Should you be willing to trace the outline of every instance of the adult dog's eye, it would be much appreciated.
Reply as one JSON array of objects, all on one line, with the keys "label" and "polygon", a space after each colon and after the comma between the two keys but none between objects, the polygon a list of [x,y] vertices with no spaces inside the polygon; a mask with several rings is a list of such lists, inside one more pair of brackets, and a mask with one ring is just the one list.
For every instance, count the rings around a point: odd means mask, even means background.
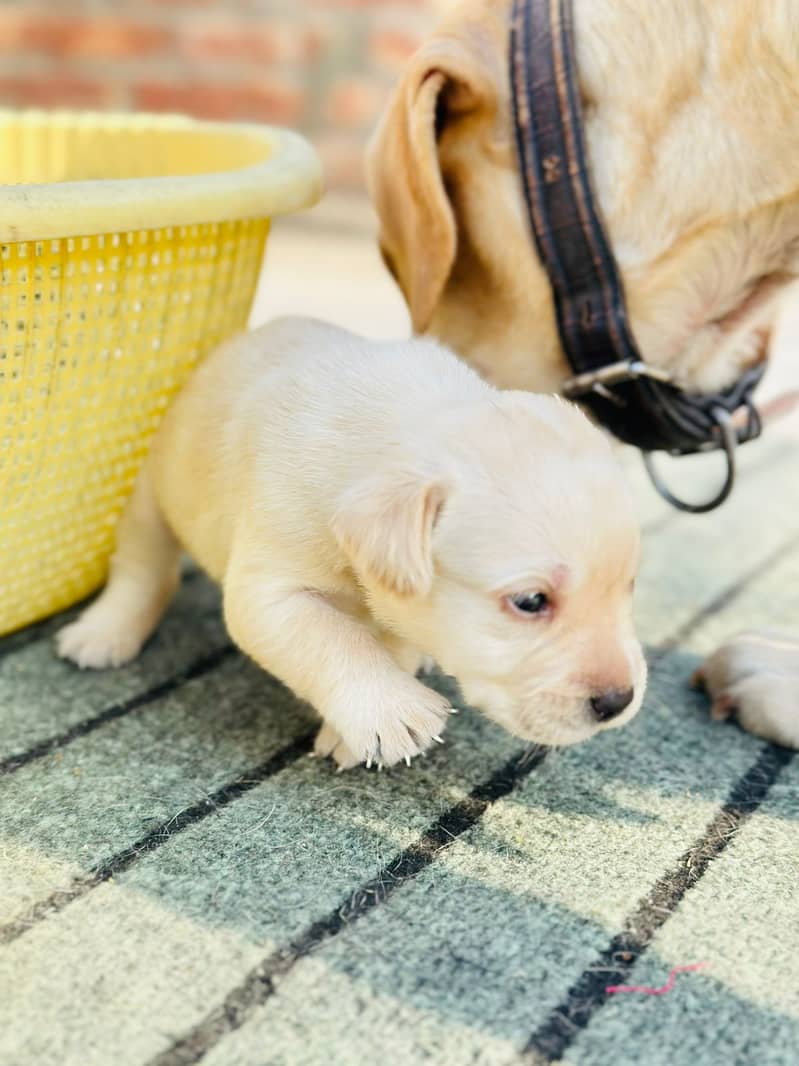
[{"label": "adult dog's eye", "polygon": [[507,601],[514,610],[525,615],[538,615],[544,613],[550,605],[550,601],[547,595],[542,592],[525,592],[523,593],[513,594],[507,597]]}]

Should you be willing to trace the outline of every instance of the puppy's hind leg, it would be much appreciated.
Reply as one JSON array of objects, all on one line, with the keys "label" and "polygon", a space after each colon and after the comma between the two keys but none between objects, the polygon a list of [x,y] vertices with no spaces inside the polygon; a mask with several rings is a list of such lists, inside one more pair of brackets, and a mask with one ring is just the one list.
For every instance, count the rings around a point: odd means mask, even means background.
[{"label": "puppy's hind leg", "polygon": [[109,579],[99,598],[84,611],[76,621],[60,630],[55,641],[60,657],[71,659],[81,667],[98,669],[120,666],[136,657],[144,643],[156,627],[179,583],[180,548],[159,509],[153,490],[148,467],[145,463],[118,525],[116,549],[111,561]]}]

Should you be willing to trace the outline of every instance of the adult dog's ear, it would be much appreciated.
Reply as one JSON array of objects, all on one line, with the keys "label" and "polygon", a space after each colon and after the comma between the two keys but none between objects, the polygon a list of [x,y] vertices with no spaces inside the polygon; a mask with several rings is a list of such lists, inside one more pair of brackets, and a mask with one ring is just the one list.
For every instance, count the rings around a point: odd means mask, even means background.
[{"label": "adult dog's ear", "polygon": [[399,596],[424,596],[430,591],[434,570],[432,543],[433,529],[446,497],[445,487],[441,484],[408,471],[399,469],[382,472],[356,485],[343,495],[333,520],[332,529],[338,543],[347,556],[355,574],[366,585],[375,584]]},{"label": "adult dog's ear", "polygon": [[370,143],[367,160],[367,178],[371,197],[380,221],[380,244],[384,259],[401,288],[411,311],[414,332],[423,332],[428,326],[452,270],[457,252],[457,223],[449,192],[441,149],[444,138],[454,125],[493,101],[494,91],[489,74],[465,41],[447,35],[431,39],[411,60],[408,69],[392,98]]}]

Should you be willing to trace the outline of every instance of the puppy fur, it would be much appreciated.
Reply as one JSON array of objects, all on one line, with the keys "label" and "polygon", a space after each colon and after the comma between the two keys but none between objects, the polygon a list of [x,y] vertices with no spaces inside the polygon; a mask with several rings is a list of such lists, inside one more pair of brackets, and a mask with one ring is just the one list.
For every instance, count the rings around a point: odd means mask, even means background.
[{"label": "puppy fur", "polygon": [[[647,363],[666,369],[689,390],[712,391],[730,384],[743,369],[766,358],[780,296],[799,275],[799,4],[794,0],[729,0],[723,3],[699,0],[643,5],[640,0],[574,0],[576,54],[590,173],[599,208],[622,273],[633,332]],[[568,373],[558,336],[550,287],[532,241],[517,164],[509,90],[508,41],[511,0],[449,0],[438,27],[410,61],[374,137],[368,165],[370,192],[379,216],[382,254],[407,299],[415,330],[436,336],[501,388],[558,391]],[[799,681],[773,691],[774,702],[799,708]],[[743,725],[758,718],[756,703],[746,712],[752,684],[737,699]],[[774,679],[764,657],[758,701]]]},{"label": "puppy fur", "polygon": [[[608,443],[576,408],[555,398],[498,391],[431,339],[377,344],[315,321],[285,319],[234,340],[213,354],[193,377],[164,419],[121,521],[108,584],[98,600],[58,635],[58,652],[84,667],[104,668],[130,661],[153,631],[177,586],[180,549],[184,547],[223,588],[226,625],[238,646],[316,708],[323,720],[316,749],[346,767],[360,763],[408,761],[440,736],[450,711],[445,700],[414,677],[425,655],[459,680],[466,698],[519,737],[548,744],[568,744],[629,720],[639,710],[645,685],[645,665],[631,620],[632,585],[639,555],[639,533],[627,489]],[[597,721],[596,700],[633,689],[629,703],[615,718]],[[521,613],[512,598],[528,593],[547,597],[537,614]]]}]

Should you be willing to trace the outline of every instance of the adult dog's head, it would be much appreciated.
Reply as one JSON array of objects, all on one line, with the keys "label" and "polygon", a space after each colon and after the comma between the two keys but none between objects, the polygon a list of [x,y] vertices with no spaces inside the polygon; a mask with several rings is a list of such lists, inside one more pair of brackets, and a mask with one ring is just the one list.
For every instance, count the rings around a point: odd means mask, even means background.
[{"label": "adult dog's head", "polygon": [[[765,358],[778,295],[799,272],[799,0],[687,0],[679,4],[643,4],[636,0],[574,0],[577,61],[593,187],[623,276],[634,335],[646,362],[671,370],[683,386],[707,392],[730,384],[744,367]],[[558,339],[550,289],[530,235],[517,164],[511,113],[508,61],[511,0],[454,0],[443,24],[412,59],[377,132],[370,154],[369,183],[380,221],[382,251],[408,302],[416,332],[429,332],[447,342],[487,378],[504,387],[555,391],[567,374]]]}]

